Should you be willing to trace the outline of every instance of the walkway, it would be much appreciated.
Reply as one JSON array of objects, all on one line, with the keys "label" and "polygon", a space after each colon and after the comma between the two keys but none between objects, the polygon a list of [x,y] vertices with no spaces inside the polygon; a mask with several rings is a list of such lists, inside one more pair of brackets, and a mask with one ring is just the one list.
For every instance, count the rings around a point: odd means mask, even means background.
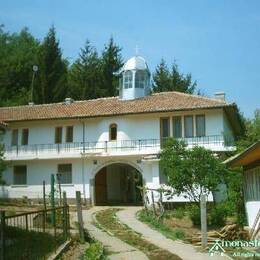
[{"label": "walkway", "polygon": [[111,236],[106,232],[101,230],[94,225],[93,222],[95,222],[93,215],[98,211],[109,207],[95,207],[88,210],[83,210],[83,216],[84,226],[92,237],[101,242],[108,251],[110,254],[108,258],[112,260],[148,260],[147,256],[142,252],[113,236]]},{"label": "walkway", "polygon": [[143,235],[144,239],[158,246],[159,247],[179,256],[184,260],[223,260],[230,259],[229,257],[217,256],[210,256],[206,253],[202,253],[197,251],[192,245],[184,243],[180,241],[174,241],[165,237],[159,232],[150,228],[149,226],[143,223],[136,219],[136,214],[142,207],[127,207],[122,210],[117,212],[117,215],[120,221],[135,231]]}]

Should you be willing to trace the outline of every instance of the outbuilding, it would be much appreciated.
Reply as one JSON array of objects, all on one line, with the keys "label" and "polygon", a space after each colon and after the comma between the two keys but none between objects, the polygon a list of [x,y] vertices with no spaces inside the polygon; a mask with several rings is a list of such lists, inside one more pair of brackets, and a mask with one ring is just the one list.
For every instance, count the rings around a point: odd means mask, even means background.
[{"label": "outbuilding", "polygon": [[252,228],[255,222],[256,218],[260,211],[260,140],[252,145],[244,151],[227,160],[226,161],[227,166],[233,168],[239,166],[243,166],[243,176],[244,194],[247,217],[249,227]]}]

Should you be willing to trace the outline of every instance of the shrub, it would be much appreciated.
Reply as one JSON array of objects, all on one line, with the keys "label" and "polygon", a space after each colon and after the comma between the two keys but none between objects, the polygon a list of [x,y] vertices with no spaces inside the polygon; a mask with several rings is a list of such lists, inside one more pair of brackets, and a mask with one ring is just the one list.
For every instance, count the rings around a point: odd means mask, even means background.
[{"label": "shrub", "polygon": [[96,241],[96,242],[91,243],[89,247],[86,250],[84,255],[84,259],[89,260],[89,259],[93,260],[97,260],[106,259],[104,255],[104,251],[103,247],[101,243]]},{"label": "shrub", "polygon": [[196,205],[190,205],[189,207],[188,205],[187,211],[188,209],[188,214],[193,223],[193,225],[198,226],[201,224],[200,213],[200,208]]},{"label": "shrub", "polygon": [[218,204],[210,210],[209,214],[208,215],[208,222],[209,226],[220,227],[225,225],[226,219],[228,215],[228,210],[225,204],[226,203],[222,203]]},{"label": "shrub", "polygon": [[184,217],[185,213],[185,208],[181,207],[176,208],[173,212],[172,215],[174,218],[182,219]]}]

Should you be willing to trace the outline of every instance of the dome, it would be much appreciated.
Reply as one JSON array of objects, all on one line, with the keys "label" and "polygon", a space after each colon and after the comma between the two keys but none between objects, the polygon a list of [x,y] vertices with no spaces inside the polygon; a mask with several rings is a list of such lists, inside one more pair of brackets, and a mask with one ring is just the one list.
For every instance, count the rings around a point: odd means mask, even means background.
[{"label": "dome", "polygon": [[123,69],[123,71],[132,70],[148,70],[148,67],[146,62],[144,58],[140,56],[135,56],[131,58],[124,64],[122,71]]}]

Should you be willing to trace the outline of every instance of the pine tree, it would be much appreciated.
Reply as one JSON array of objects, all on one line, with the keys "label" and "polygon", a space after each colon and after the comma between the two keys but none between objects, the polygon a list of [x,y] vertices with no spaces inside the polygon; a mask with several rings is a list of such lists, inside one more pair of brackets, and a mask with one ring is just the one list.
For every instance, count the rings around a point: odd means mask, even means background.
[{"label": "pine tree", "polygon": [[62,52],[59,46],[59,42],[56,38],[55,28],[52,26],[40,47],[39,56],[39,69],[37,77],[35,84],[34,98],[35,102],[40,103],[49,103],[62,101],[66,97],[67,91],[67,68],[68,64],[67,61],[62,58]]},{"label": "pine tree", "polygon": [[160,63],[156,68],[155,72],[153,75],[153,80],[154,82],[153,87],[153,91],[156,92],[161,92],[170,90],[171,86],[171,75],[166,63],[164,59],[163,60],[162,58]]},{"label": "pine tree", "polygon": [[173,91],[183,92],[186,93],[190,93],[190,94],[194,93],[196,85],[197,85],[196,81],[192,82],[192,77],[190,73],[186,75],[180,73],[178,67],[177,63],[173,63],[171,71],[169,70],[167,65],[164,59],[162,59],[160,63],[156,68],[156,70],[154,74],[153,75],[153,82],[154,80],[153,90],[154,92]]},{"label": "pine tree", "polygon": [[113,37],[111,37],[107,45],[105,45],[105,48],[102,53],[102,71],[103,83],[106,90],[105,96],[116,96],[118,93],[117,89],[118,87],[118,78],[114,73],[118,71],[123,66],[123,62],[121,54],[121,48],[114,43]]},{"label": "pine tree", "polygon": [[79,57],[71,67],[69,75],[69,93],[72,98],[81,100],[86,99],[94,99],[105,95],[105,90],[102,85],[102,69],[101,62],[98,56],[96,49],[92,46],[88,40],[87,40],[84,48],[80,52]]}]

